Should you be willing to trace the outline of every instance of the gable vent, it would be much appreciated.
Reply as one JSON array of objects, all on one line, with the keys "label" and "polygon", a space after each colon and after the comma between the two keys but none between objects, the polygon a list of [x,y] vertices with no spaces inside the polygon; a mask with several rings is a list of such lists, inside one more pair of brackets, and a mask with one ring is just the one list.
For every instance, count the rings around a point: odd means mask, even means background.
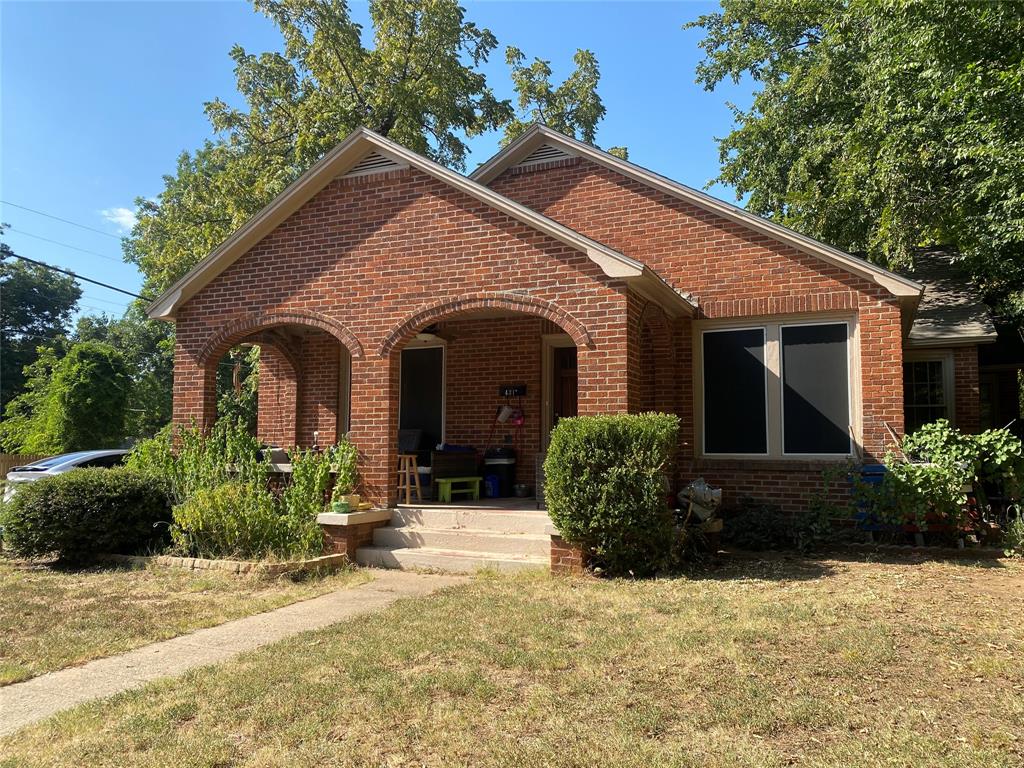
[{"label": "gable vent", "polygon": [[561,149],[548,144],[544,144],[529,155],[525,159],[518,163],[518,167],[525,167],[569,158],[573,156]]},{"label": "gable vent", "polygon": [[350,177],[367,175],[401,169],[408,167],[407,165],[374,151],[370,153],[359,162],[350,170],[343,175],[346,177]]}]

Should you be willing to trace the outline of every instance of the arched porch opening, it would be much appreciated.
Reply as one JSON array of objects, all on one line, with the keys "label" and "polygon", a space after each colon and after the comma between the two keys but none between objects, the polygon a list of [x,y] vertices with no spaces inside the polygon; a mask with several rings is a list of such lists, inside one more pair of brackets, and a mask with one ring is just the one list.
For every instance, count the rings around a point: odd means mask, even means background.
[{"label": "arched porch opening", "polygon": [[242,318],[227,324],[205,344],[198,358],[204,372],[204,421],[208,424],[225,415],[242,415],[252,426],[257,437],[265,444],[282,448],[332,445],[349,430],[351,359],[362,351],[355,340],[339,333],[333,323],[301,315],[269,316]]},{"label": "arched porch opening", "polygon": [[[452,299],[426,306],[406,319],[379,348],[389,370],[389,484],[397,485],[397,454],[414,453],[424,486],[436,502],[437,478],[470,476],[482,477],[481,498],[499,496],[489,503],[512,503],[516,486],[526,486],[527,498],[517,503],[531,507],[538,482],[538,469],[551,429],[559,418],[578,414],[578,373],[594,343],[584,325],[555,305],[522,295],[486,295]],[[464,496],[451,501],[473,504],[471,497]],[[387,496],[396,499],[393,487]]]}]

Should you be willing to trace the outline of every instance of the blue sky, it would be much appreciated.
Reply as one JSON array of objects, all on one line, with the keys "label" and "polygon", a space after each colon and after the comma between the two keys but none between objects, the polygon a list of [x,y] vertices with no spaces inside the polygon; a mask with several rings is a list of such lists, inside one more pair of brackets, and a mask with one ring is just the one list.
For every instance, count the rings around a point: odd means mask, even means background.
[{"label": "blue sky", "polygon": [[[201,105],[216,96],[232,102],[236,96],[229,49],[237,42],[253,53],[281,47],[274,25],[242,1],[219,2],[0,2],[0,201],[0,220],[12,226],[4,238],[16,252],[135,291],[142,281],[135,267],[122,262],[118,236],[130,222],[135,197],[158,195],[162,175],[173,171],[178,153],[197,146],[211,134]],[[681,30],[681,24],[715,7],[712,3],[538,2],[464,2],[468,18],[493,30],[502,46],[513,43],[528,55],[550,59],[559,79],[568,73],[575,48],[591,48],[599,58],[602,74],[600,92],[608,112],[597,137],[600,146],[627,145],[633,161],[698,188],[718,173],[716,137],[727,134],[732,120],[725,102],[750,103],[750,86],[723,87],[710,95],[694,84],[694,67],[700,59],[699,32]],[[83,283],[82,312],[120,314],[129,297]],[[496,52],[486,70],[490,84],[502,98],[512,95],[503,55]],[[469,170],[496,151],[498,136],[474,139]],[[100,230],[93,232],[22,210],[16,204]],[[356,17],[366,18],[365,5],[352,3]],[[731,200],[730,191],[716,187],[714,193]]]}]

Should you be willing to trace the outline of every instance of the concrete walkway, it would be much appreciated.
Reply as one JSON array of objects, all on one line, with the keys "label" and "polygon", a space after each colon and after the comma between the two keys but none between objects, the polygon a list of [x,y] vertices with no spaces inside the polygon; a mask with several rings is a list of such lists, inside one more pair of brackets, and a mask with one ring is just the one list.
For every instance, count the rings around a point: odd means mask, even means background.
[{"label": "concrete walkway", "polygon": [[465,577],[382,570],[374,570],[374,581],[356,587],[340,590],[265,613],[239,619],[147,646],[119,655],[93,661],[81,666],[45,674],[27,681],[0,688],[0,737],[76,705],[138,687],[159,678],[180,675],[193,668],[222,662],[239,654],[302,632],[316,629],[363,614],[383,609],[400,598],[426,595],[444,587],[466,582]]}]

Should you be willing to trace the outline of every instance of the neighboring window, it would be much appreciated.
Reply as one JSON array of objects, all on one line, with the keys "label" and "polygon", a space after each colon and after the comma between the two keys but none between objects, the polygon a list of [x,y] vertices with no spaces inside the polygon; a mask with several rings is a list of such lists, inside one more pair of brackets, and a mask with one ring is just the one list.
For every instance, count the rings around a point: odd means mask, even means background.
[{"label": "neighboring window", "polygon": [[922,426],[942,418],[951,419],[951,397],[949,391],[949,379],[952,374],[951,360],[944,356],[927,358],[909,359],[904,363],[903,370],[904,409],[905,433],[910,434]]},{"label": "neighboring window", "polygon": [[703,334],[704,449],[706,453],[767,454],[767,428],[765,342],[765,330],[761,328],[735,330],[709,331]]},{"label": "neighboring window", "polygon": [[701,406],[703,453],[711,455],[801,456],[848,456],[853,452],[852,433],[851,324],[844,321],[821,323],[769,323],[757,328],[707,329],[701,333],[702,401]]},{"label": "neighboring window", "polygon": [[849,454],[851,450],[850,429],[850,392],[848,362],[848,329],[845,323],[835,324],[782,326],[781,331],[783,398],[783,452],[787,454]]}]

